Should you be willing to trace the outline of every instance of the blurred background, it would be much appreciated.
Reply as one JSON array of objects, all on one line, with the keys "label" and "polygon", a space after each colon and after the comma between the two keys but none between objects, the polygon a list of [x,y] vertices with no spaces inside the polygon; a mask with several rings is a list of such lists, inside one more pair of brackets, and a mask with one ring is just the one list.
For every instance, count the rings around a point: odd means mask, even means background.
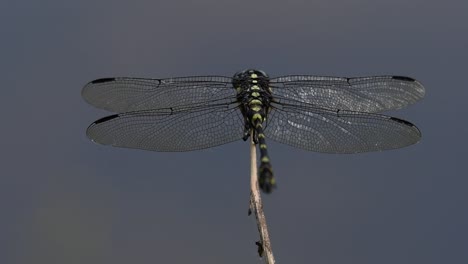
[{"label": "blurred background", "polygon": [[209,74],[232,76],[236,71],[248,68],[262,69],[272,76],[299,74],[358,76],[390,74],[411,76],[426,86],[426,99],[405,109],[388,114],[414,122],[423,132],[422,142],[407,148],[384,152],[353,155],[336,155],[311,153],[269,141],[270,154],[278,182],[276,191],[264,197],[264,206],[277,263],[379,263],[468,263],[468,230],[466,149],[468,141],[466,72],[468,57],[468,1],[405,0],[385,1],[356,0],[280,1],[213,1],[105,1],[24,1],[2,0],[0,4],[1,127],[0,132],[0,264],[27,263],[260,263],[255,245],[258,235],[254,217],[247,217],[249,198],[249,145],[242,141],[207,150],[183,153],[161,153],[106,147],[94,144],[87,139],[84,131],[92,121],[109,114],[85,103],[80,94],[83,85],[96,78],[118,76],[147,77],[157,78]]}]

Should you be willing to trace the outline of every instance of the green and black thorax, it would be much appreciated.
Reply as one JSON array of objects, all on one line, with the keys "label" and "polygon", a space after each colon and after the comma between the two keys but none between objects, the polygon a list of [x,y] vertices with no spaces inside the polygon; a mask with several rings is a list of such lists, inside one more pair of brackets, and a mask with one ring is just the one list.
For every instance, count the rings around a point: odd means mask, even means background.
[{"label": "green and black thorax", "polygon": [[[271,90],[269,86],[269,78],[267,74],[260,70],[248,69],[235,74],[233,78],[233,86],[237,92],[237,99],[241,112],[245,118],[246,132],[254,131],[256,135],[256,126],[261,126],[266,121],[272,99]],[[255,138],[256,142],[258,135]]]}]

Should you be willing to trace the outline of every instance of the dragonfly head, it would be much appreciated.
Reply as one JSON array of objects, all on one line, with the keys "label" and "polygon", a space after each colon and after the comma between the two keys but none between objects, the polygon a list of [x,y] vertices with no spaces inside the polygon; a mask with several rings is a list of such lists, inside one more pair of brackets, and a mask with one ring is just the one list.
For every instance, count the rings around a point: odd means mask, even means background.
[{"label": "dragonfly head", "polygon": [[250,83],[252,79],[253,80],[267,80],[270,78],[269,77],[265,72],[261,70],[251,69],[246,69],[236,73],[233,77],[233,87],[238,87],[242,86],[242,83]]},{"label": "dragonfly head", "polygon": [[261,70],[251,69],[246,69],[236,73],[233,77],[235,79],[239,79],[256,78],[269,78],[269,77],[265,72]]}]

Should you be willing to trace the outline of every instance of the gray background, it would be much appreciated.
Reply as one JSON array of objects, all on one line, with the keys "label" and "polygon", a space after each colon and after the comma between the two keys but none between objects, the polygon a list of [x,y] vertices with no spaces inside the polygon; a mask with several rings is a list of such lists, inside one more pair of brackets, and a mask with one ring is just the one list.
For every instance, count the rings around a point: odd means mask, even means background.
[{"label": "gray background", "polygon": [[1,136],[0,141],[0,263],[260,263],[254,243],[258,238],[254,217],[247,217],[249,193],[249,173],[248,144],[242,141],[203,151],[180,153],[161,153],[105,147],[91,143],[85,136],[85,129],[93,121],[107,114],[86,104],[80,96],[82,85],[95,78],[117,76],[160,77],[215,74],[230,76],[238,70],[252,67],[265,70],[271,76],[302,74],[353,76],[388,74],[407,75],[420,80],[427,89],[426,98],[415,105],[389,114],[412,121],[422,130],[423,138],[419,144],[399,150],[355,155],[331,155],[308,152],[270,142],[270,152],[279,188],[263,199],[277,263],[468,263],[468,229],[466,152],[468,127],[466,118],[468,42],[467,1],[404,0],[384,1],[356,0],[274,1],[0,1]]}]

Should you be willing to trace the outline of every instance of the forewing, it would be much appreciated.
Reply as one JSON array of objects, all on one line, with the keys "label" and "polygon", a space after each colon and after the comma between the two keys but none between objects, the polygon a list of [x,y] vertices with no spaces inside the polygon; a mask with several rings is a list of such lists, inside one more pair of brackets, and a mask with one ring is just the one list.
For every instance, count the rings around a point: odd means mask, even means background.
[{"label": "forewing", "polygon": [[231,84],[231,78],[218,76],[202,76],[198,77],[187,77],[160,79],[129,78],[125,77],[115,78],[105,78],[96,80],[89,83],[83,88],[82,93],[83,98],[89,103],[95,107],[118,113],[183,106],[192,106],[217,102],[221,102],[235,98],[236,93]]},{"label": "forewing", "polygon": [[301,76],[287,76],[275,78],[270,80],[274,99],[278,102],[285,100],[292,100],[314,105],[320,108],[325,108],[333,110],[345,110],[363,112],[375,113],[402,108],[419,100],[424,97],[425,90],[421,83],[409,77],[393,76],[380,76],[349,78],[314,76],[303,75]]},{"label": "forewing", "polygon": [[244,123],[241,113],[237,107],[228,108],[224,105],[220,106],[209,106],[184,109],[151,110],[118,114],[103,118],[91,124],[87,130],[87,136],[93,141],[101,144],[129,148],[141,149],[155,151],[187,151],[208,148],[220,145],[241,139],[244,133]]},{"label": "forewing", "polygon": [[302,106],[285,105],[280,108],[275,107],[271,110],[267,120],[265,131],[265,135],[272,140],[295,147],[311,151],[329,153],[354,153],[376,151],[401,148],[418,142],[421,136],[420,132],[417,127],[409,122],[396,118],[383,115],[342,110],[337,112],[324,109]]}]

